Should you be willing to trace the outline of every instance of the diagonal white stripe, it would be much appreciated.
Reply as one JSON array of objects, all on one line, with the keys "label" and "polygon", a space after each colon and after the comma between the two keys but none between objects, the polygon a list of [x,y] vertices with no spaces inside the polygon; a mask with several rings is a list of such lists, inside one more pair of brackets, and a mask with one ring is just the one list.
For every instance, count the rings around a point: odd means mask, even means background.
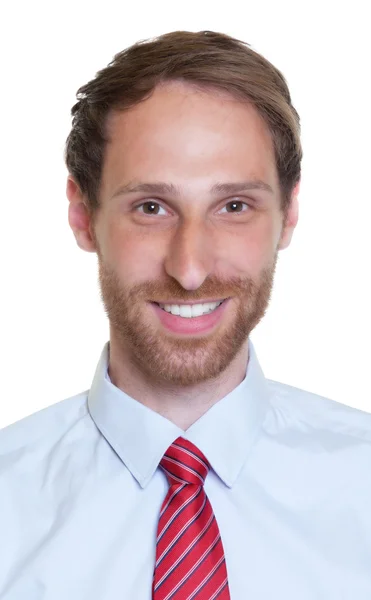
[{"label": "diagonal white stripe", "polygon": [[[198,512],[188,521],[169,545],[158,559],[156,563],[156,567],[158,566],[163,558],[171,548],[177,541],[182,534],[184,530],[194,522],[203,510],[205,506],[206,502],[206,495],[204,501]],[[198,535],[190,545],[189,545],[170,570],[174,568],[185,554],[198,540],[202,535],[209,525],[212,520],[214,515],[212,513],[207,523],[202,531]],[[170,572],[168,571],[166,575]]]},{"label": "diagonal white stripe", "polygon": [[185,500],[183,503],[172,516],[162,530],[161,533],[158,534],[157,541],[158,542],[167,530],[170,525],[182,509],[188,504],[196,497],[198,493],[200,488],[198,487],[193,495]]},{"label": "diagonal white stripe", "polygon": [[164,461],[165,459],[168,461],[179,466],[179,468],[197,476],[201,482],[203,484],[204,484],[204,480],[202,476],[201,476],[194,470],[186,465],[182,464],[178,460],[174,459],[164,456],[163,459]]},{"label": "diagonal white stripe", "polygon": [[160,513],[159,517],[159,519],[168,507],[173,498],[183,489],[184,489],[185,485],[187,485],[188,484],[184,484],[175,489],[174,491],[169,498],[167,502],[162,509]]},{"label": "diagonal white stripe", "polygon": [[224,554],[215,565],[210,572],[200,583],[190,596],[188,596],[186,600],[191,600],[198,592],[202,586],[206,584],[210,579],[216,570],[223,561],[225,557],[224,558]]},{"label": "diagonal white stripe", "polygon": [[205,469],[209,470],[209,465],[206,464],[199,456],[194,453],[193,453],[187,449],[184,448],[176,444],[173,444],[175,447],[180,449],[185,453],[199,462]]},{"label": "diagonal white stripe", "polygon": [[219,593],[226,585],[228,581],[228,580],[227,576],[225,579],[219,587],[215,592],[209,599],[210,600],[214,600]]},{"label": "diagonal white stripe", "polygon": [[[204,553],[194,565],[188,572],[176,585],[172,590],[163,600],[168,600],[190,576],[209,553],[217,541],[220,537],[220,535],[218,532],[217,536],[207,549],[206,549]],[[219,566],[219,562],[218,565],[216,566]],[[224,559],[224,557],[221,558]]]},{"label": "diagonal white stripe", "polygon": [[162,465],[161,466],[161,467],[163,470],[170,478],[175,480],[179,482],[180,483],[185,484],[189,484],[188,482],[176,476],[171,473]]}]

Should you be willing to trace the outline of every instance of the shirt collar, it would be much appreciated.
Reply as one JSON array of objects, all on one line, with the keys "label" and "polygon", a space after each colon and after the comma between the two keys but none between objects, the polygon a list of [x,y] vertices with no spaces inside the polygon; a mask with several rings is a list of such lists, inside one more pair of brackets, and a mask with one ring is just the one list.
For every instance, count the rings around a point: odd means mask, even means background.
[{"label": "shirt collar", "polygon": [[251,339],[247,341],[249,357],[244,380],[233,390],[214,405],[190,427],[185,431],[166,418],[131,397],[112,383],[107,372],[109,361],[109,341],[104,345],[88,395],[88,407],[95,424],[114,450],[143,488],[148,484],[166,450],[177,437],[181,436],[191,441],[204,453],[212,468],[228,487],[232,487],[241,471],[250,449],[260,429],[269,405],[269,390],[267,382],[259,364]]}]

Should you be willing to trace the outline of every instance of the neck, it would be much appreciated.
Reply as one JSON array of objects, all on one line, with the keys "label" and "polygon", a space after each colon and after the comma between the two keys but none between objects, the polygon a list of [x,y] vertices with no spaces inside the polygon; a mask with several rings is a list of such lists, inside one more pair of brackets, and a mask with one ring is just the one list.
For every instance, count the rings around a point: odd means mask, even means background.
[{"label": "neck", "polygon": [[111,335],[109,350],[109,362],[108,373],[113,384],[134,399],[166,418],[185,431],[215,404],[235,389],[245,378],[248,359],[248,341],[236,357],[217,378],[199,383],[193,386],[181,387],[172,386],[166,381],[149,377],[137,362],[133,360],[129,352],[118,343],[115,337]]}]

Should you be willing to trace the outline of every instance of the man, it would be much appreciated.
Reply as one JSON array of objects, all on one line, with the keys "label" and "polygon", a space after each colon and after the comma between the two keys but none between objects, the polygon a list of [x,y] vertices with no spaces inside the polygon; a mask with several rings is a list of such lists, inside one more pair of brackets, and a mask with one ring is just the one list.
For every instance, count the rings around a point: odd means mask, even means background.
[{"label": "man", "polygon": [[0,598],[8,600],[150,600],[249,600],[371,599],[371,416],[323,397],[264,378],[249,335],[267,311],[279,251],[288,247],[298,220],[301,151],[299,118],[282,75],[273,65],[242,42],[215,32],[175,32],[128,47],[79,92],[67,145],[69,222],[79,248],[98,255],[101,296],[110,323],[110,340],[104,346],[90,389],[38,412],[2,430],[0,434],[1,463],[0,516],[1,523]]}]

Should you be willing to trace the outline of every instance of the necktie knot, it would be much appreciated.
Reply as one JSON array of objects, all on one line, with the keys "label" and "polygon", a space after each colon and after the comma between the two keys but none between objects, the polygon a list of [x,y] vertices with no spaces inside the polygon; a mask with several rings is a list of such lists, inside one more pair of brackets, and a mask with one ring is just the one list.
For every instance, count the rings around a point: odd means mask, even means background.
[{"label": "necktie knot", "polygon": [[168,448],[160,462],[160,466],[166,474],[169,484],[172,485],[181,483],[194,484],[201,486],[204,484],[210,465],[203,453],[191,442],[179,436]]}]

